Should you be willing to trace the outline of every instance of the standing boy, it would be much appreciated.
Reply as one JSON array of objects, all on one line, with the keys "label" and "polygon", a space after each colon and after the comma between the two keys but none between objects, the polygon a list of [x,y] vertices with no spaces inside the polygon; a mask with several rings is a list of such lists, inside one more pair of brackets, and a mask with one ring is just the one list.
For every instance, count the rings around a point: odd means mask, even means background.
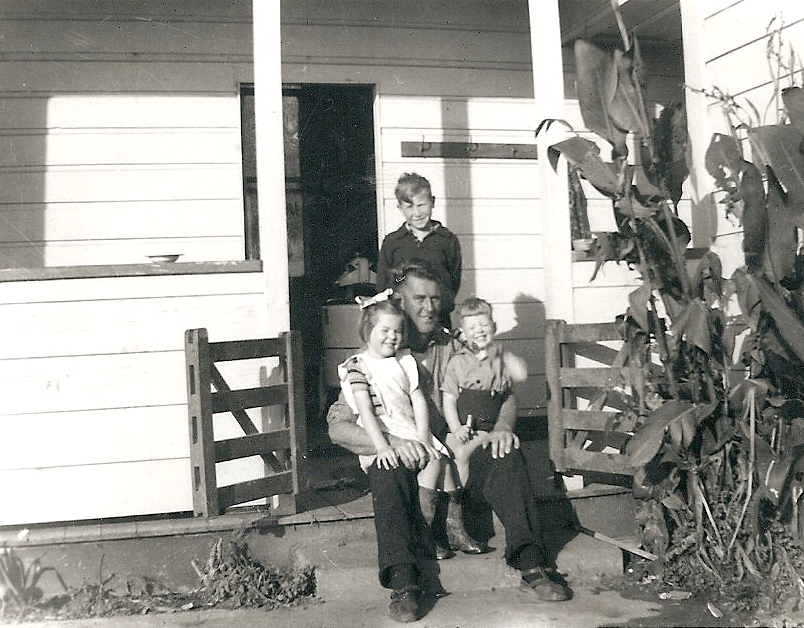
[{"label": "standing boy", "polygon": [[399,208],[404,218],[404,223],[395,231],[387,235],[383,241],[380,249],[377,270],[377,290],[393,287],[394,269],[414,260],[423,260],[433,265],[439,274],[440,283],[446,290],[446,301],[442,310],[442,322],[445,327],[451,328],[449,315],[454,308],[454,300],[460,287],[462,266],[461,248],[458,238],[440,222],[432,219],[432,213],[435,201],[429,181],[417,173],[404,173],[398,180],[395,192]]}]

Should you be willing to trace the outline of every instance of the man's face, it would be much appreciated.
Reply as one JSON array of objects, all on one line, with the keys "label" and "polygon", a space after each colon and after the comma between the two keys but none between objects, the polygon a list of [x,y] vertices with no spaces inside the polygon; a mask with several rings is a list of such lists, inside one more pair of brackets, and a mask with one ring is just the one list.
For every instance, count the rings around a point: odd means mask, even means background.
[{"label": "man's face", "polygon": [[402,297],[402,306],[416,329],[421,334],[428,334],[432,332],[438,327],[442,308],[442,292],[437,282],[409,275],[398,291]]},{"label": "man's face", "polygon": [[433,208],[433,198],[425,189],[411,197],[411,202],[399,201],[398,206],[404,217],[406,223],[411,227],[418,230],[425,230],[429,226]]}]

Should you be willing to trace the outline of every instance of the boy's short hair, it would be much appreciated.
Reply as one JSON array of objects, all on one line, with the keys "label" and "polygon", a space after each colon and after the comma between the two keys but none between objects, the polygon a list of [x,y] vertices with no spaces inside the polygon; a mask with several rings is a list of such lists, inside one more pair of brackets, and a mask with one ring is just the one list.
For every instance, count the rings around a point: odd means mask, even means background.
[{"label": "boy's short hair", "polygon": [[395,190],[396,199],[400,202],[410,203],[413,197],[423,191],[427,192],[430,197],[433,197],[430,183],[426,178],[414,172],[409,173],[405,173],[399,177]]},{"label": "boy's short hair", "polygon": [[458,313],[460,318],[462,319],[469,316],[482,315],[486,315],[491,319],[493,319],[491,304],[485,300],[477,297],[469,297],[461,304]]}]

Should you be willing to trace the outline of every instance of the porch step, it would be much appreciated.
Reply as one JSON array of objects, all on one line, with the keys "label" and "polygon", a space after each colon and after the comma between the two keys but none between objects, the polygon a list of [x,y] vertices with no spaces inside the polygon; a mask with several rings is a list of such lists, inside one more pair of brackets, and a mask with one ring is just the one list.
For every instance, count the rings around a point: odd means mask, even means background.
[{"label": "porch step", "polygon": [[[337,522],[299,526],[286,530],[283,542],[290,553],[286,558],[297,564],[315,564],[319,596],[326,600],[366,597],[387,598],[387,592],[378,584],[377,573],[376,539],[372,520],[363,519],[346,522]],[[559,571],[566,573],[570,583],[589,582],[600,577],[621,575],[623,570],[623,551],[614,546],[568,528],[550,530],[546,533],[549,549],[557,555],[556,561]],[[519,573],[506,565],[504,557],[504,534],[499,521],[495,519],[496,536],[489,542],[495,551],[476,556],[459,553],[454,558],[437,562],[438,577],[443,588],[452,593],[515,587],[519,586]],[[276,552],[276,547],[255,545],[255,539],[249,537],[248,542],[256,556]]]}]

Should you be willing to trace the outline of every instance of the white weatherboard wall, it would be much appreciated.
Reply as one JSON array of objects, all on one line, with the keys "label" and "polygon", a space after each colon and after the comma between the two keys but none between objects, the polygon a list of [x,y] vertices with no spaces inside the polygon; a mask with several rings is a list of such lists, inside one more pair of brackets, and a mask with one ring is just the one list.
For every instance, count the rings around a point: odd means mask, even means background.
[{"label": "white weatherboard wall", "polygon": [[[290,83],[362,83],[376,86],[375,120],[379,239],[399,227],[402,221],[393,190],[401,173],[415,171],[430,179],[436,199],[434,216],[459,236],[465,264],[459,301],[473,293],[492,302],[501,337],[509,348],[528,359],[530,378],[517,392],[523,413],[546,406],[543,356],[546,244],[543,239],[545,212],[541,206],[537,163],[532,160],[504,159],[449,159],[401,156],[401,142],[471,142],[535,144],[534,132],[539,120],[533,101],[528,2],[520,0],[492,3],[476,0],[426,4],[413,0],[388,3],[330,3],[292,1],[282,2],[283,81]],[[543,62],[561,64],[559,52]],[[543,28],[558,28],[558,24],[542,24]]]},{"label": "white weatherboard wall", "polygon": [[[772,101],[774,90],[766,52],[768,27],[775,16],[772,27],[782,27],[781,38],[795,50],[798,59],[804,52],[804,5],[793,0],[743,0],[739,1],[711,0],[704,2],[681,0],[685,40],[685,54],[687,82],[692,87],[709,90],[715,87],[735,98],[736,102],[747,110],[750,102],[761,113],[763,125],[777,123],[777,104]],[[697,185],[694,193],[699,199],[714,190],[713,181],[704,168],[704,155],[713,133],[728,133],[724,118],[718,105],[701,94],[687,91],[687,102]],[[741,248],[742,228],[736,222],[725,217],[725,211],[720,207],[701,210],[705,214],[704,225],[712,224],[713,249],[722,259],[724,276],[731,276],[734,269],[745,264]],[[779,78],[782,86],[790,85],[790,76],[783,71]],[[745,149],[750,159],[750,150],[746,141]],[[796,83],[801,86],[800,73]]]},{"label": "white weatherboard wall", "polygon": [[[3,497],[0,525],[139,515],[192,510],[183,337],[187,328],[207,327],[211,341],[274,336],[287,326],[287,276],[259,271],[259,264],[244,262],[243,213],[240,144],[239,82],[253,80],[251,2],[124,2],[45,0],[2,4],[0,11],[0,262],[0,276],[31,279],[26,281],[0,281],[0,314],[6,333],[0,352],[0,481]],[[182,252],[181,262],[213,262],[210,274],[181,274],[181,267],[155,275],[145,255]],[[269,379],[275,363],[267,360],[223,371],[234,387],[256,385]],[[251,458],[240,465],[219,465],[219,484],[262,475],[263,463]],[[216,438],[238,434],[233,420],[216,416]],[[131,276],[98,276],[123,263]],[[257,424],[269,420],[255,414]]]}]

